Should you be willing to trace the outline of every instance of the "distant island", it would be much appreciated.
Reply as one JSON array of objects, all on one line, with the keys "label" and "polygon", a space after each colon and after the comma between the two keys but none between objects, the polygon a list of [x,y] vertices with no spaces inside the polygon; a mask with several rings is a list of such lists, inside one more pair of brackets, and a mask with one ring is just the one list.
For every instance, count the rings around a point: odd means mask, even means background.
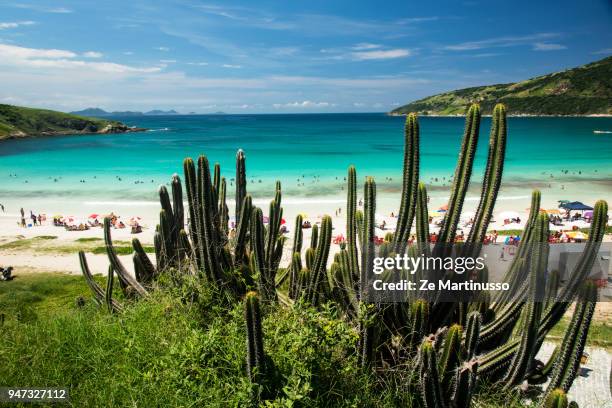
[{"label": "distant island", "polygon": [[402,115],[412,112],[417,112],[423,115],[463,115],[467,106],[475,102],[480,103],[483,114],[490,114],[495,104],[500,101],[505,104],[509,114],[517,116],[524,115],[542,116],[547,115],[563,116],[582,115],[612,115],[612,57],[609,57],[589,64],[559,72],[537,77],[516,83],[500,84],[468,88],[442,93],[415,101],[397,108],[390,112],[391,115]]},{"label": "distant island", "polygon": [[100,117],[123,116],[150,116],[173,115],[177,115],[179,114],[176,110],[171,110],[165,111],[156,109],[145,112],[135,111],[118,111],[108,112],[100,108],[87,108],[82,110],[70,112],[72,114],[90,117]]},{"label": "distant island", "polygon": [[86,117],[49,110],[31,108],[0,104],[0,140],[6,139],[21,138],[36,136],[45,136],[75,134],[98,134],[121,133],[140,131],[145,129],[130,127],[117,121]]}]

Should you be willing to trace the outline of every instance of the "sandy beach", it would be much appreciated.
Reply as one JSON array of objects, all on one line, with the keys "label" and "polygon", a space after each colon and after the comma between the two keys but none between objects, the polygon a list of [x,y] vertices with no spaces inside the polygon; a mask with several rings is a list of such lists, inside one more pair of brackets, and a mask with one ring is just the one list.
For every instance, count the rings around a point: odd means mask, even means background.
[{"label": "sandy beach", "polygon": [[[47,220],[43,225],[24,228],[19,225],[20,215],[13,208],[4,213],[0,213],[0,265],[13,265],[18,273],[19,268],[31,267],[38,271],[61,271],[76,274],[81,273],[77,256],[78,250],[86,250],[92,271],[96,273],[105,273],[108,263],[106,256],[100,249],[104,244],[102,227],[93,227],[85,231],[69,231],[62,227],[54,226],[49,217],[59,212],[57,208],[46,209],[43,200],[35,213],[47,213]],[[154,202],[133,202],[125,201],[70,208],[60,214],[73,216],[78,220],[86,220],[90,214],[117,214],[126,224],[130,218],[137,215],[141,218],[142,233],[132,235],[130,228],[112,230],[112,237],[117,245],[129,246],[132,238],[136,237],[146,246],[152,246],[155,227],[158,222],[159,204]],[[281,266],[289,264],[295,216],[303,213],[312,224],[319,223],[324,214],[332,217],[333,231],[332,236],[345,235],[346,221],[345,217],[346,199],[343,195],[301,198],[283,197],[283,206],[288,238]],[[511,199],[499,199],[494,214],[494,222],[490,224],[489,230],[497,230],[500,236],[498,242],[503,242],[505,231],[522,229],[528,214],[530,202],[529,190],[520,195],[505,195]],[[382,237],[395,228],[393,215],[398,213],[399,194],[383,193],[377,198],[377,224],[386,223],[386,230],[376,229],[377,236]],[[459,233],[469,233],[467,221],[476,208],[478,200],[468,199],[463,210]],[[435,192],[430,196],[429,210],[434,215],[447,201],[447,196],[442,192]],[[590,227],[587,222],[580,220],[566,223],[561,227],[551,226],[554,230],[570,230],[575,226],[582,228]],[[560,196],[543,195],[543,208],[556,208]],[[516,213],[522,222],[505,225],[500,216]],[[269,201],[265,199],[255,199],[254,204],[262,208],[266,214]],[[434,217],[429,232],[436,232],[443,212],[439,212],[440,217]],[[132,268],[131,255],[125,255],[121,257],[128,269]],[[304,243],[310,242],[311,229],[304,229]],[[339,245],[332,244],[332,255],[339,250]],[[234,206],[233,200],[227,200],[232,215]],[[612,242],[612,235],[606,235],[605,241]],[[594,200],[584,201],[594,205]],[[27,218],[30,209],[25,208]]]}]

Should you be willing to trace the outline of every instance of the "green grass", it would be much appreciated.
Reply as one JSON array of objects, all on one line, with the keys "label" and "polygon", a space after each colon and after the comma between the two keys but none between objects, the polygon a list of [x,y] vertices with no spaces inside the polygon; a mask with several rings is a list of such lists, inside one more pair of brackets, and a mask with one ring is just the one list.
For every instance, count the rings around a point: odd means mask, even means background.
[{"label": "green grass", "polygon": [[[4,250],[9,251],[34,251],[39,253],[58,254],[75,254],[80,251],[96,254],[102,254],[106,253],[106,249],[104,245],[100,245],[102,238],[93,237],[79,238],[71,242],[62,241],[61,243],[53,242],[57,237],[55,236],[36,236],[38,237],[18,239],[0,245],[0,251]],[[133,253],[133,248],[130,241],[118,240],[114,242],[116,251],[120,255],[129,255]],[[149,245],[143,247],[146,253],[154,253],[154,247]]]},{"label": "green grass", "polygon": [[[115,406],[203,406],[236,407],[249,406],[252,387],[245,374],[246,333],[242,304],[224,305],[207,290],[194,283],[186,294],[164,290],[156,291],[151,298],[133,305],[120,315],[111,315],[89,300],[83,309],[77,309],[72,299],[86,289],[78,278],[52,275],[21,276],[0,286],[0,305],[7,317],[0,333],[0,377],[5,386],[69,386],[73,406],[86,407]],[[278,383],[284,392],[276,398],[275,406],[410,406],[411,396],[403,394],[394,387],[379,388],[373,379],[360,370],[354,353],[357,336],[355,330],[339,319],[331,309],[320,312],[310,308],[299,307],[291,309],[277,308],[267,311],[264,323],[265,347],[274,364]],[[37,318],[17,318],[14,312],[35,299],[31,313],[40,314]],[[197,293],[197,302],[185,301]],[[58,297],[59,301],[43,300],[47,297]]]},{"label": "green grass", "polygon": [[75,242],[84,243],[95,242],[99,241],[103,241],[103,239],[102,238],[94,237],[85,237],[83,238],[79,238],[75,240]]},{"label": "green grass", "polygon": [[[237,407],[250,406],[250,396],[254,391],[245,374],[246,333],[242,304],[225,302],[193,278],[187,278],[179,290],[171,286],[169,276],[162,277],[160,286],[149,299],[130,304],[116,292],[116,296],[128,308],[120,315],[112,315],[95,304],[82,277],[59,274],[17,274],[14,281],[0,283],[0,312],[6,315],[0,333],[0,377],[5,386],[31,386],[70,387],[71,406],[86,407],[113,406],[200,406]],[[277,407],[363,407],[414,407],[415,395],[406,389],[406,375],[392,372],[376,378],[360,370],[355,353],[358,336],[355,328],[339,318],[334,308],[327,307],[317,310],[299,305],[293,308],[271,307],[264,309],[264,346],[274,366],[274,382],[282,390],[270,404]],[[516,393],[502,392],[496,387],[484,387],[477,396],[483,407],[505,406],[511,408],[523,407]],[[596,323],[589,334],[589,345],[605,345],[610,335],[610,327]],[[563,334],[565,320],[552,331],[552,339]],[[84,307],[76,307],[75,300],[80,295],[87,299]],[[105,278],[95,277],[103,286]]]},{"label": "green grass", "polygon": [[[132,246],[122,245],[114,245],[115,252],[120,255],[131,255],[134,251]],[[94,254],[106,254],[106,246],[97,246],[90,251]],[[155,253],[155,250],[153,246],[143,246],[144,251],[147,253]]]}]

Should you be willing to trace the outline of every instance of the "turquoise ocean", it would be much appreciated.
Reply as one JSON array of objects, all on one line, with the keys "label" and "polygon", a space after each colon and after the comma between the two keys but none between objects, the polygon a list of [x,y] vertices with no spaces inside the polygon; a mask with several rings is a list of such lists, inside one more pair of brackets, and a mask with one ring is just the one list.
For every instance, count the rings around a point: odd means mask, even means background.
[{"label": "turquoise ocean", "polygon": [[[168,181],[173,173],[182,174],[182,160],[188,156],[207,155],[211,163],[218,162],[230,186],[235,173],[235,154],[238,148],[246,152],[249,191],[257,197],[271,196],[275,180],[281,180],[285,197],[305,198],[333,196],[341,197],[347,166],[355,164],[360,181],[366,175],[375,176],[380,195],[397,195],[400,189],[403,147],[404,118],[374,113],[370,114],[196,115],[124,117],[114,118],[128,124],[149,129],[145,132],[109,135],[85,135],[35,138],[0,142],[0,203],[14,207],[50,207],[54,211],[61,211],[63,206],[74,208],[82,204],[124,202],[155,203],[157,186]],[[551,191],[550,198],[590,200],[594,198],[612,199],[612,134],[593,131],[612,131],[612,118],[595,118],[513,117],[508,119],[508,140],[502,197],[526,199],[533,187]],[[453,173],[463,132],[464,118],[420,117],[421,180],[427,184],[432,195],[448,195],[449,180]],[[485,116],[481,123],[481,133],[473,179],[476,190],[485,163],[491,119]]]}]

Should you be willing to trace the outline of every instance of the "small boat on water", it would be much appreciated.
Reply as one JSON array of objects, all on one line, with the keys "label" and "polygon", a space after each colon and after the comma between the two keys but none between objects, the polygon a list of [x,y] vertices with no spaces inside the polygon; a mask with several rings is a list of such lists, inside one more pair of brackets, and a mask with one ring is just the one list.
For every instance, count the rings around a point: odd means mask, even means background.
[{"label": "small boat on water", "polygon": [[593,133],[596,134],[612,134],[612,131],[604,130],[594,130]]}]

